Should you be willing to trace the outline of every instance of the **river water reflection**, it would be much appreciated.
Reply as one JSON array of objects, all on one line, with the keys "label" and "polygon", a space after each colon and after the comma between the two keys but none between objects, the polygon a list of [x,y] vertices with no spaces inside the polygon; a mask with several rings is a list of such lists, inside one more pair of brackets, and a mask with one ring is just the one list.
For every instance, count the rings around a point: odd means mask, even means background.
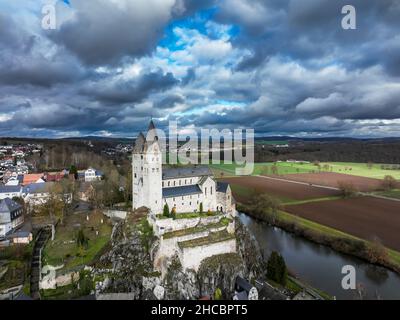
[{"label": "river water reflection", "polygon": [[325,246],[319,245],[302,238],[278,228],[262,223],[244,214],[239,214],[239,218],[255,237],[267,256],[274,250],[280,252],[283,256],[289,269],[301,279],[313,286],[322,290],[339,299],[353,299],[357,298],[357,293],[353,290],[344,290],[341,286],[341,282],[344,275],[341,272],[343,265],[353,265],[356,270],[356,280],[358,284],[361,284],[368,298],[375,298],[378,296],[382,299],[400,299],[400,276],[390,270],[372,265],[361,260],[347,255],[341,254]]}]

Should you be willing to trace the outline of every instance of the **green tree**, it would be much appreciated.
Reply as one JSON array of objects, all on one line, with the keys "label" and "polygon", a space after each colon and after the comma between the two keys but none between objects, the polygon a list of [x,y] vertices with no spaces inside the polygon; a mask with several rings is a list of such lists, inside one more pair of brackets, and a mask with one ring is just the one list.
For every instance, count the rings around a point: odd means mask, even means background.
[{"label": "green tree", "polygon": [[69,174],[74,174],[74,177],[76,181],[78,178],[78,171],[75,165],[71,165],[70,168],[69,172],[71,173]]},{"label": "green tree", "polygon": [[170,216],[170,213],[168,204],[166,203],[163,208],[163,216],[168,217]]},{"label": "green tree", "polygon": [[286,264],[283,257],[277,252],[273,251],[270,256],[267,263],[267,277],[272,280],[282,285],[286,285],[288,275],[287,270]]},{"label": "green tree", "polygon": [[203,203],[201,202],[199,206],[199,213],[202,214],[203,214]]}]

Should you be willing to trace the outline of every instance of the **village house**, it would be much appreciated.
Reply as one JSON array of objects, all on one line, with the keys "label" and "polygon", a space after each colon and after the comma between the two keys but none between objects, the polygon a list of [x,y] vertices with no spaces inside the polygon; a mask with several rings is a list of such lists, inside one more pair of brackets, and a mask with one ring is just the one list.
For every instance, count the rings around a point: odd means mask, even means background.
[{"label": "village house", "polygon": [[44,178],[44,174],[42,173],[38,173],[36,174],[26,174],[24,175],[22,185],[24,186],[35,183],[41,183],[45,182]]},{"label": "village house", "polygon": [[22,187],[18,185],[17,186],[9,185],[0,185],[0,200],[2,200],[8,198],[13,199],[11,198],[17,197],[21,197],[22,191]]},{"label": "village house", "polygon": [[14,231],[23,224],[24,220],[23,213],[23,209],[21,205],[14,201],[9,198],[4,198],[6,199],[0,200],[0,237],[4,237],[10,233]]},{"label": "village house", "polygon": [[23,187],[22,192],[22,196],[27,204],[34,206],[45,204],[48,200],[50,196],[50,192],[53,185],[52,181],[48,183],[42,182],[44,183],[33,183],[29,185]]},{"label": "village house", "polygon": [[92,199],[94,192],[94,188],[92,184],[88,182],[82,182],[80,185],[79,191],[78,195],[80,200],[86,202],[90,201]]},{"label": "village house", "polygon": [[82,181],[88,182],[99,181],[102,179],[103,173],[100,171],[93,168],[88,168],[87,170],[79,171],[78,172],[78,179]]}]

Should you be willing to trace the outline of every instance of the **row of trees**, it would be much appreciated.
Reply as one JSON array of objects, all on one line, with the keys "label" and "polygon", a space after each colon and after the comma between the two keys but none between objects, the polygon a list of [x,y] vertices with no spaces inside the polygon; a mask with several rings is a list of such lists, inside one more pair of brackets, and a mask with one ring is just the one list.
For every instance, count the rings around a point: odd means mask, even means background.
[{"label": "row of trees", "polygon": [[[355,196],[359,191],[354,185],[352,182],[346,181],[338,181],[338,187],[343,198],[349,198]],[[385,191],[389,191],[397,188],[398,186],[398,182],[393,176],[387,175],[386,175],[382,181],[381,186],[381,188]]]},{"label": "row of trees", "polygon": [[282,203],[276,198],[264,193],[265,194],[256,194],[252,197],[247,206],[249,210],[256,218],[272,223],[274,223],[277,216],[278,212],[282,207]]}]

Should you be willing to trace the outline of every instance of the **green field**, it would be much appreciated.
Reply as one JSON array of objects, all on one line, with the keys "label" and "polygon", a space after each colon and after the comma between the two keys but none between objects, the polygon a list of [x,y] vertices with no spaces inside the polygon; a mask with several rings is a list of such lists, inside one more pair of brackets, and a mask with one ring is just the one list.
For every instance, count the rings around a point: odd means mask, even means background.
[{"label": "green field", "polygon": [[[275,164],[276,168],[275,173],[280,175],[302,173],[307,173],[330,172],[346,174],[371,178],[382,179],[387,175],[391,175],[396,179],[400,179],[400,170],[385,170],[381,168],[381,164],[372,164],[370,168],[366,163],[334,162],[321,162],[318,166],[311,163],[299,163],[277,162],[275,163],[269,162],[263,163],[255,163],[254,168],[253,175],[273,174],[273,167]],[[236,164],[218,164],[210,166],[214,173],[217,177],[226,176],[235,176],[235,168],[242,168]]]}]

